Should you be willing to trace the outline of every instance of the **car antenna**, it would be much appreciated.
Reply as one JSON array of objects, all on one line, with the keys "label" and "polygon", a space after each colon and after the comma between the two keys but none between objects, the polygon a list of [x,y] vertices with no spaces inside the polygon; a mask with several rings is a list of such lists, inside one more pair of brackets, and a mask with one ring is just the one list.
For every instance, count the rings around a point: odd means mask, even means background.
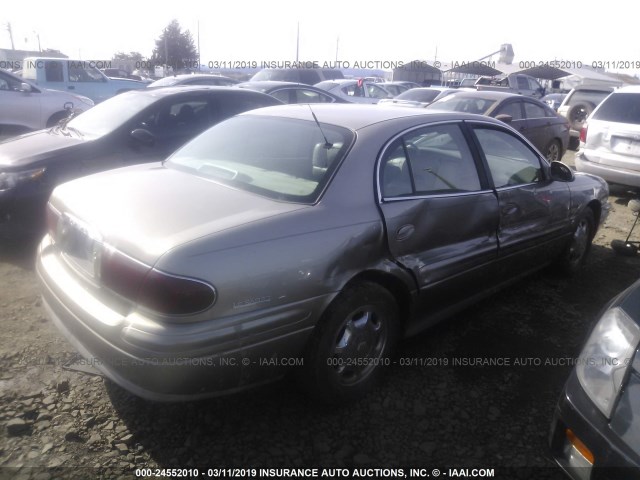
[{"label": "car antenna", "polygon": [[312,109],[310,104],[307,104],[316,123],[325,141],[324,148],[329,149],[333,148],[333,144],[329,142],[321,127],[320,123]]}]

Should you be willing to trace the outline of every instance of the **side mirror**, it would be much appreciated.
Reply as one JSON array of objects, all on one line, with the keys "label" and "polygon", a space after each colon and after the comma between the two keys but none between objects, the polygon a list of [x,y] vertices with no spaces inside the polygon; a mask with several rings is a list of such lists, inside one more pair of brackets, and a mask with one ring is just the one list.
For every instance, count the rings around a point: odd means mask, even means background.
[{"label": "side mirror", "polygon": [[500,121],[505,122],[503,123],[509,124],[511,123],[513,119],[511,115],[505,114],[500,114],[495,117],[495,118]]},{"label": "side mirror", "polygon": [[570,167],[561,162],[557,161],[553,161],[550,166],[551,178],[556,181],[567,182],[572,182],[575,178],[573,171]]},{"label": "side mirror", "polygon": [[18,90],[21,92],[27,93],[32,92],[32,88],[31,85],[25,82],[21,82]]},{"label": "side mirror", "polygon": [[133,130],[130,134],[132,138],[146,146],[153,146],[155,142],[155,137],[152,133],[145,129],[138,128]]}]

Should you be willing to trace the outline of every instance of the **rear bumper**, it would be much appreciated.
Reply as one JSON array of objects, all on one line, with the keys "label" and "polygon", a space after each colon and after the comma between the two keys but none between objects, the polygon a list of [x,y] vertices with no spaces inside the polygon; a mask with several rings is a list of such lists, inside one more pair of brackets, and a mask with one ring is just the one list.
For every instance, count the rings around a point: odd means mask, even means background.
[{"label": "rear bumper", "polygon": [[326,299],[320,297],[293,304],[237,315],[232,318],[215,319],[194,323],[160,323],[133,311],[125,315],[120,314],[101,301],[65,270],[61,260],[47,249],[47,236],[40,245],[36,266],[37,275],[41,288],[44,307],[50,319],[89,363],[117,384],[136,395],[153,401],[176,401],[191,400],[230,393],[271,381],[302,365],[301,354]]},{"label": "rear bumper", "polygon": [[602,162],[600,158],[591,157],[582,150],[575,155],[575,166],[577,171],[589,173],[599,176],[609,183],[636,187],[640,187],[640,159],[638,159],[638,168],[636,169],[617,167],[612,166]]}]

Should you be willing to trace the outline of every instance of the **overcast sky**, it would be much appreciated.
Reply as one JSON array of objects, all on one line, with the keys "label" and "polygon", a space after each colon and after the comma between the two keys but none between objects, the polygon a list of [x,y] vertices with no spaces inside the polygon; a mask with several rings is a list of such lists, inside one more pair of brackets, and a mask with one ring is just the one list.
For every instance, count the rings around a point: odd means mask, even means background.
[{"label": "overcast sky", "polygon": [[59,49],[69,57],[86,60],[109,59],[118,51],[138,51],[146,57],[150,55],[159,36],[172,19],[177,19],[184,31],[190,29],[197,47],[198,31],[202,62],[282,61],[296,59],[296,30],[299,22],[300,34],[299,59],[323,62],[335,60],[338,45],[338,61],[353,63],[357,61],[399,62],[417,59],[436,60],[461,62],[475,60],[497,50],[504,43],[512,43],[516,61],[568,60],[590,64],[594,61],[640,62],[640,43],[635,39],[640,6],[619,0],[592,2],[535,0],[530,2],[463,0],[433,2],[405,0],[400,2],[347,1],[325,0],[315,2],[242,0],[237,2],[223,2],[184,0],[168,3],[113,0],[96,4],[78,0],[61,2],[3,2],[0,24],[0,48],[12,48],[5,23],[11,22],[15,48],[38,50],[37,34],[43,48]]}]

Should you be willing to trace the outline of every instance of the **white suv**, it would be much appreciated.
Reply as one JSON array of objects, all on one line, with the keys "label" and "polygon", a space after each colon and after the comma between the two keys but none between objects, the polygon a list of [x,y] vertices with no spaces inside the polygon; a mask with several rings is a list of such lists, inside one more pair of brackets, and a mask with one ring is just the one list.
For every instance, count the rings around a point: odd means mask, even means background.
[{"label": "white suv", "polygon": [[569,121],[570,127],[570,134],[569,149],[576,150],[579,144],[579,139],[580,131],[587,118],[593,111],[614,89],[615,87],[591,85],[582,85],[572,89],[562,102],[557,111],[558,114],[565,117]]},{"label": "white suv", "polygon": [[580,133],[580,148],[575,158],[575,165],[577,170],[598,175],[610,183],[636,187],[640,188],[640,86],[631,86],[618,89],[605,98],[587,119]]},{"label": "white suv", "polygon": [[52,126],[65,117],[72,111],[79,113],[92,107],[95,103],[90,99],[82,96],[60,91],[43,89],[39,88],[8,72],[0,70],[0,136],[5,137],[12,134],[33,130],[37,130]]}]

